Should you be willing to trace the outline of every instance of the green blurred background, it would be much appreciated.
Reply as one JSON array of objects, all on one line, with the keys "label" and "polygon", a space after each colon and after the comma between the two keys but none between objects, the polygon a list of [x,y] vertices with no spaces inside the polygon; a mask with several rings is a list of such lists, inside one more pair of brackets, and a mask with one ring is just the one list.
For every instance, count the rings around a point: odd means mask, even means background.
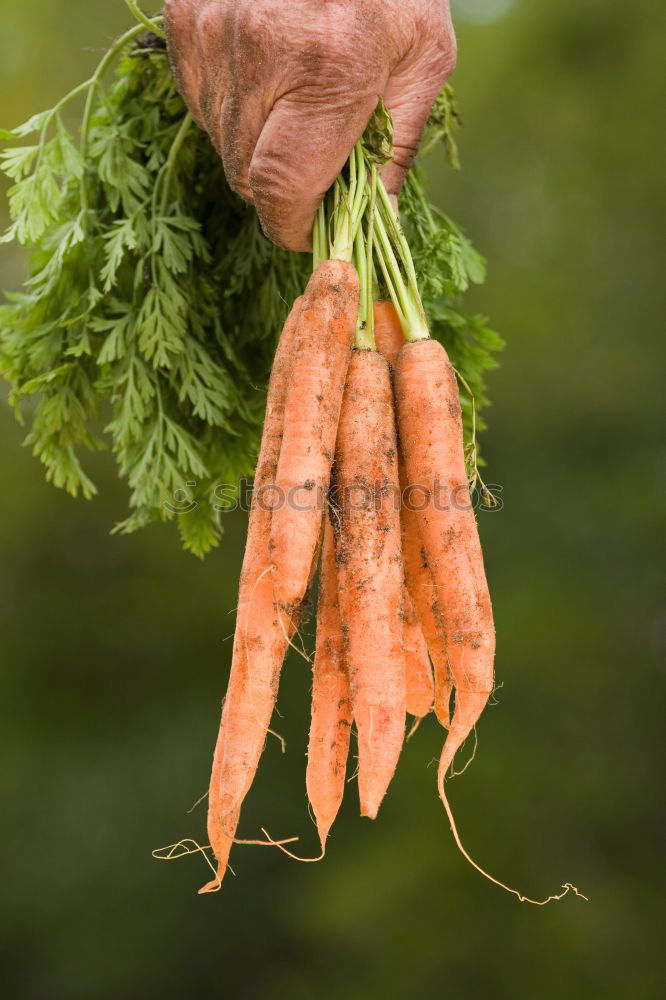
[{"label": "green blurred background", "polygon": [[[461,54],[454,81],[464,116],[461,175],[431,163],[436,198],[467,229],[490,260],[489,281],[474,297],[509,342],[490,387],[495,403],[484,443],[489,480],[503,485],[504,510],[480,515],[498,628],[498,702],[481,720],[477,759],[449,788],[462,836],[473,855],[499,877],[535,896],[546,895],[569,878],[589,895],[540,909],[524,906],[476,875],[456,850],[436,794],[434,764],[443,736],[431,718],[409,742],[378,823],[359,820],[352,786],[322,865],[297,865],[275,851],[237,847],[223,892],[203,899],[195,893],[207,873],[200,857],[167,864],[151,860],[150,849],[187,835],[204,838],[205,806],[186,811],[204,791],[230,656],[235,591],[245,530],[244,516],[229,515],[225,545],[203,564],[180,552],[174,529],[156,526],[131,539],[108,536],[127,499],[108,456],[94,460],[102,496],[93,502],[73,501],[45,484],[4,401],[0,402],[0,639],[2,654],[2,823],[0,948],[6,996],[17,998],[335,997],[656,998],[663,995],[664,806],[662,784],[666,620],[663,497],[666,480],[664,425],[663,120],[664,19],[654,1],[462,0],[455,5]],[[121,0],[0,0],[1,123],[20,122],[81,80],[128,18]],[[299,833],[304,853],[317,853],[303,787],[310,689],[307,663],[294,657],[286,665],[275,726],[287,739],[287,754],[271,738],[242,820],[241,835]],[[2,248],[0,284],[17,288],[24,261],[11,248]]]}]

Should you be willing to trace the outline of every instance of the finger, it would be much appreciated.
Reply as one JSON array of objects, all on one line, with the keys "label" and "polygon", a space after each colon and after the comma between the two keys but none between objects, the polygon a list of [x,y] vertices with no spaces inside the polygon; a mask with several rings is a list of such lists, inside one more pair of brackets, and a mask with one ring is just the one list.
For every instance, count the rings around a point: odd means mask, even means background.
[{"label": "finger", "polygon": [[226,46],[228,5],[225,0],[165,0],[164,12],[169,60],[179,90],[185,99],[189,109],[198,125],[209,132],[215,141],[225,90]]},{"label": "finger", "polygon": [[246,201],[253,202],[253,196],[249,181],[249,170],[254,151],[272,107],[275,93],[275,84],[272,71],[267,72],[265,59],[248,57],[260,48],[249,32],[247,20],[237,18],[230,26],[230,46],[234,55],[228,89],[224,99],[217,134],[217,146],[223,162],[226,177],[230,187]]},{"label": "finger", "polygon": [[249,180],[249,171],[252,157],[270,111],[263,98],[261,90],[241,92],[233,86],[226,96],[223,105],[217,145],[223,164],[225,175],[230,188],[243,199],[251,203],[254,199]]},{"label": "finger", "polygon": [[164,23],[167,39],[167,48],[170,65],[179,91],[186,98],[191,112],[199,125],[203,127],[199,97],[201,91],[202,73],[202,63],[200,58],[185,58],[192,44],[197,44],[196,21],[196,5],[194,0],[165,0],[164,9]]},{"label": "finger", "polygon": [[431,34],[412,50],[398,65],[391,75],[384,96],[384,101],[393,118],[394,128],[394,144],[393,161],[382,170],[382,178],[389,192],[396,195],[400,190],[406,174],[417,152],[433,104],[455,67],[456,57],[456,41],[447,5],[443,12],[440,30]]},{"label": "finger", "polygon": [[343,83],[344,90],[313,92],[305,88],[285,95],[274,106],[262,130],[250,163],[248,181],[264,232],[273,241],[290,250],[310,251],[312,247],[311,231],[315,213],[324,195],[340,172],[356,142],[361,136],[376,105],[386,80],[373,83],[366,80],[361,87]]}]

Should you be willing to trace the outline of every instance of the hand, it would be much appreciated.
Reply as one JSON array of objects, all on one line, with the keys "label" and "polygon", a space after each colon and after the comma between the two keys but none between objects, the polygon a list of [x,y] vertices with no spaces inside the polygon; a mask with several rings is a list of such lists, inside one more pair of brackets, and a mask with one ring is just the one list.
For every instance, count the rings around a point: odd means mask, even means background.
[{"label": "hand", "polygon": [[181,90],[197,123],[208,132],[222,159],[230,188],[255,205],[265,233],[278,244],[293,250],[311,250],[312,220],[322,197],[337,176],[362,133],[381,95],[393,115],[395,128],[394,159],[381,174],[390,193],[398,193],[415,153],[433,102],[455,66],[456,46],[448,0],[165,0],[165,11],[170,57]]}]

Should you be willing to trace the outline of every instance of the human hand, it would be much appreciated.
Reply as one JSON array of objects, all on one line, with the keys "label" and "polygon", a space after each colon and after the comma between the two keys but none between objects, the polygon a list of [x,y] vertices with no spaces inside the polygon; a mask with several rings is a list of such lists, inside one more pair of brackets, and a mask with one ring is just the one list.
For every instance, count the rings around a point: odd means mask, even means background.
[{"label": "human hand", "polygon": [[393,116],[395,131],[394,157],[381,174],[390,194],[398,192],[415,154],[433,102],[455,66],[456,46],[448,0],[165,0],[165,12],[170,58],[181,90],[197,123],[208,132],[222,159],[230,188],[255,205],[266,236],[290,250],[309,251],[315,211],[362,133],[381,95]]}]

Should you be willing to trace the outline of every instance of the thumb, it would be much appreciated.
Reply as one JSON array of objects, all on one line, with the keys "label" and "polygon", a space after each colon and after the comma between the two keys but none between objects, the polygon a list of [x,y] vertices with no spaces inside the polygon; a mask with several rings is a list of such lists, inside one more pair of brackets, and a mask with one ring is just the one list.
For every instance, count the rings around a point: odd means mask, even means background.
[{"label": "thumb", "polygon": [[396,68],[391,75],[384,94],[384,101],[393,118],[394,128],[394,141],[393,160],[382,170],[382,178],[389,193],[396,194],[400,191],[406,174],[417,152],[433,104],[455,67],[456,59],[456,40],[449,18],[440,41],[431,40],[423,48],[408,55]]},{"label": "thumb", "polygon": [[344,95],[334,91],[318,94],[304,89],[290,92],[276,102],[261,132],[251,160],[248,178],[253,200],[265,233],[272,240],[287,249],[299,251],[311,251],[313,219],[321,200],[342,169],[356,142],[362,134],[379,98],[383,81],[359,89],[346,87]]}]

